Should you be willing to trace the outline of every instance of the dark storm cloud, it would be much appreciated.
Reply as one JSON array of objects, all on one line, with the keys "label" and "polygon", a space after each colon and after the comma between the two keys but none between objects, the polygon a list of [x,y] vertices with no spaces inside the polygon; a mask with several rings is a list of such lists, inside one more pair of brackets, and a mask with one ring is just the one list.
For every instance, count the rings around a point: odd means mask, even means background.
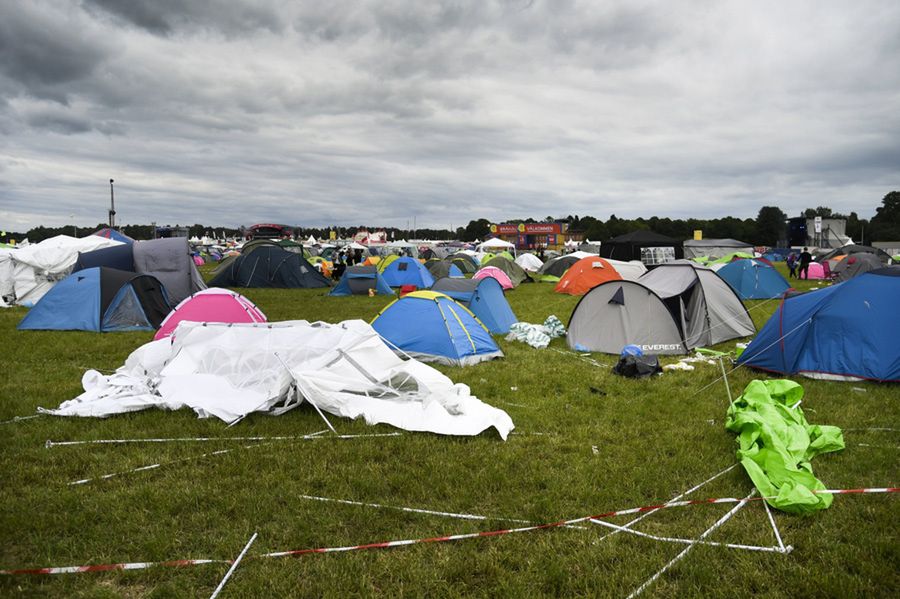
[{"label": "dark storm cloud", "polygon": [[60,9],[56,11],[39,3],[23,2],[5,2],[0,5],[0,73],[10,80],[4,86],[8,93],[13,84],[18,84],[34,95],[63,101],[66,95],[63,85],[89,77],[112,52],[110,46],[83,17],[77,10]]},{"label": "dark storm cloud", "polygon": [[207,29],[229,34],[238,34],[263,29],[278,32],[284,27],[279,15],[279,8],[284,8],[285,2],[249,2],[242,0],[85,0],[86,6],[95,11],[105,12],[137,27],[158,35],[169,35],[178,30]]}]

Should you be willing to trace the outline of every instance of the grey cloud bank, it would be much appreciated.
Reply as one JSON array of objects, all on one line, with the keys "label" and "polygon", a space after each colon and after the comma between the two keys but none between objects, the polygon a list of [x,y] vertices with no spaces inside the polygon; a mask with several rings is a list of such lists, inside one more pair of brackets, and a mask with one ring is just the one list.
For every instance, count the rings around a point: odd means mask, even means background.
[{"label": "grey cloud bank", "polygon": [[680,217],[754,216],[761,204],[778,205],[790,214],[817,204],[870,217],[884,194],[900,185],[900,2],[577,2],[573,1],[359,2],[37,0],[0,4],[0,229],[104,221],[110,176],[117,180],[117,206],[122,222],[241,224],[269,221],[308,225],[379,223],[399,226],[415,216],[419,226],[458,227],[471,219],[575,214]]}]

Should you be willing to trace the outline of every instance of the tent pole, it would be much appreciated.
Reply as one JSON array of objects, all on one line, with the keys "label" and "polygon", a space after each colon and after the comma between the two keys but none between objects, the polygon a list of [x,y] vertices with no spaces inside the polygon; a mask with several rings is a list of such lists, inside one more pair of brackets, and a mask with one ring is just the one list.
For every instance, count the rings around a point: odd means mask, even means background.
[{"label": "tent pole", "polygon": [[[338,434],[327,418],[317,405],[313,401],[308,401],[314,408],[330,430],[336,435]],[[277,352],[273,352],[275,356],[282,364],[288,372],[292,379],[294,379],[294,376],[290,368]]]},{"label": "tent pole", "polygon": [[719,356],[718,359],[722,372],[728,396],[729,401],[729,405],[733,402],[732,395],[730,390],[730,386],[727,377],[727,373],[726,373],[722,356]]}]

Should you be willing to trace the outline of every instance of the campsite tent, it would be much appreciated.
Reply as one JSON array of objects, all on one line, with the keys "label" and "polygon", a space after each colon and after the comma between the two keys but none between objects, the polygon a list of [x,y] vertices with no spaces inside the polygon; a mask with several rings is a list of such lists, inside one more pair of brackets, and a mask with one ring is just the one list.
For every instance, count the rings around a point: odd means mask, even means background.
[{"label": "campsite tent", "polygon": [[602,244],[600,250],[601,257],[627,261],[632,260],[640,260],[646,267],[650,267],[684,257],[683,246],[681,241],[646,230],[639,230],[610,239]]},{"label": "campsite tent", "polygon": [[557,282],[571,266],[577,262],[580,258],[570,254],[570,255],[559,256],[546,261],[537,273],[539,280],[543,282]]},{"label": "campsite tent", "polygon": [[831,271],[835,276],[836,282],[844,282],[866,272],[879,269],[884,267],[879,257],[874,254],[868,253],[857,253],[848,256],[843,260],[839,261]]},{"label": "campsite tent", "polygon": [[626,261],[611,259],[605,259],[609,264],[613,266],[622,278],[626,280],[637,280],[646,273],[648,269],[646,267],[642,262],[636,260]]},{"label": "campsite tent", "polygon": [[808,270],[808,279],[813,279],[820,280],[826,278],[826,273],[823,264],[815,262],[810,262]]},{"label": "campsite tent", "polygon": [[559,293],[564,293],[572,295],[583,295],[596,285],[613,280],[621,280],[622,278],[612,265],[602,258],[595,256],[590,256],[581,259],[570,267],[560,279],[554,290]]},{"label": "campsite tent", "polygon": [[72,272],[98,267],[105,267],[155,276],[165,287],[171,302],[177,303],[192,294],[207,287],[196,268],[196,261],[185,238],[165,238],[149,241],[140,241],[129,244],[120,244],[79,254]]},{"label": "campsite tent", "polygon": [[715,272],[736,292],[741,299],[768,299],[781,297],[791,286],[775,268],[759,260],[751,259],[741,259],[729,263]]},{"label": "campsite tent", "polygon": [[516,264],[517,264],[526,271],[532,272],[536,272],[543,266],[543,262],[536,255],[529,253],[521,253],[515,260]]},{"label": "campsite tent", "polygon": [[9,248],[0,248],[0,307],[6,307],[14,301],[14,264],[11,254],[17,250]]},{"label": "campsite tent", "polygon": [[278,288],[321,288],[330,286],[330,282],[300,255],[272,245],[257,247],[249,254],[243,254],[210,281],[209,285],[217,287],[255,287]]},{"label": "campsite tent", "polygon": [[486,252],[495,252],[507,250],[511,251],[515,251],[515,244],[503,240],[499,238],[492,238],[480,244],[476,248],[477,251]]},{"label": "campsite tent", "polygon": [[367,295],[370,289],[374,289],[377,294],[393,296],[394,292],[385,281],[375,266],[355,265],[347,268],[339,282],[328,295],[334,296]]},{"label": "campsite tent", "polygon": [[709,260],[716,260],[730,254],[738,252],[746,253],[752,256],[755,248],[750,244],[745,242],[732,239],[709,239],[695,240],[691,239],[683,242],[684,258],[693,259],[701,257],[705,257]]},{"label": "campsite tent", "polygon": [[79,253],[121,244],[119,242],[93,235],[82,238],[75,238],[61,235],[17,249],[11,256],[14,264],[13,282],[15,301],[18,305],[32,306],[59,281],[66,277],[71,272]]},{"label": "campsite tent", "polygon": [[416,291],[394,301],[381,311],[371,323],[373,328],[392,346],[416,359],[424,361],[432,361],[455,366],[464,366],[503,356],[488,330],[469,310],[446,295],[430,291]]},{"label": "campsite tent", "polygon": [[574,309],[569,323],[568,342],[570,347],[581,350],[619,353],[624,345],[633,344],[648,352],[659,354],[685,353],[694,349],[753,334],[755,330],[749,314],[733,290],[711,270],[685,259],[655,268],[637,281],[611,281],[597,286],[587,293]]},{"label": "campsite tent", "polygon": [[815,378],[847,379],[854,378],[900,382],[900,320],[897,316],[897,299],[900,295],[900,268],[891,267],[868,272],[840,284],[814,291],[786,297],[775,313],[739,357],[738,363],[763,370],[785,374],[799,373]]},{"label": "campsite tent", "polygon": [[479,269],[473,276],[473,279],[478,280],[487,277],[495,278],[500,284],[504,290],[509,289],[513,289],[515,286],[506,273],[505,273],[497,267],[490,266]]},{"label": "campsite tent", "polygon": [[504,334],[509,332],[510,327],[517,319],[504,295],[503,289],[497,280],[491,277],[487,277],[480,279],[462,279],[442,278],[437,280],[431,290],[442,293],[465,305],[488,329],[493,334]]},{"label": "campsite tent", "polygon": [[173,311],[168,314],[162,322],[154,338],[158,340],[172,335],[180,322],[187,321],[210,323],[243,323],[266,322],[266,316],[250,300],[234,291],[218,288],[210,288],[198,292],[182,301]]},{"label": "campsite tent", "polygon": [[399,287],[405,285],[413,285],[420,289],[429,289],[434,282],[434,278],[425,266],[415,258],[405,256],[399,257],[389,263],[382,271],[382,277],[387,284],[392,287]]},{"label": "campsite tent", "polygon": [[158,327],[170,310],[165,289],[155,277],[103,267],[97,267],[73,273],[61,281],[46,293],[18,325],[19,330],[79,330],[105,332],[113,331],[152,330]]},{"label": "campsite tent", "polygon": [[463,272],[452,261],[446,260],[430,260],[424,264],[435,280],[445,277],[453,277],[460,278],[464,277]]},{"label": "campsite tent", "polygon": [[502,255],[498,255],[493,258],[482,263],[482,267],[495,267],[502,271],[507,275],[515,287],[525,282],[531,282],[531,281],[524,269],[510,258],[503,257]]},{"label": "campsite tent", "polygon": [[843,255],[850,255],[860,253],[868,253],[875,254],[883,264],[890,264],[892,260],[891,256],[887,252],[880,248],[855,244],[849,244],[829,251],[823,255],[817,256],[816,260],[820,263],[838,256]]}]

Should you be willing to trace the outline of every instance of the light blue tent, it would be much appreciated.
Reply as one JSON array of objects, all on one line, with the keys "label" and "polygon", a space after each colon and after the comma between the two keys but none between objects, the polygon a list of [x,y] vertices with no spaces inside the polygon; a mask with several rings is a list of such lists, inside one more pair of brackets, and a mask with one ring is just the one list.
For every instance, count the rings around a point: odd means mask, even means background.
[{"label": "light blue tent", "polygon": [[389,286],[394,287],[399,287],[405,285],[413,285],[420,289],[425,289],[430,288],[434,281],[433,277],[421,262],[411,257],[406,256],[395,259],[386,267],[382,270],[382,276]]},{"label": "light blue tent", "polygon": [[376,294],[389,295],[394,295],[394,291],[391,288],[385,281],[375,266],[370,266],[358,265],[347,268],[338,284],[334,287],[328,295],[332,296],[367,295],[370,289],[374,289]]},{"label": "light blue tent", "polygon": [[391,347],[422,361],[432,361],[454,366],[464,366],[504,356],[486,328],[469,310],[446,295],[430,291],[415,291],[393,302],[381,311],[372,322],[372,326]]},{"label": "light blue tent", "polygon": [[730,262],[716,271],[719,276],[736,292],[741,299],[768,299],[781,297],[791,286],[775,268],[761,261],[753,259],[742,259]]},{"label": "light blue tent", "polygon": [[35,305],[18,325],[19,330],[79,330],[103,332],[116,331],[155,330],[171,309],[164,286],[155,277],[103,267],[94,267],[74,273],[58,283]]},{"label": "light blue tent", "polygon": [[511,325],[518,321],[505,296],[502,287],[498,281],[490,276],[480,279],[466,279],[444,278],[438,279],[432,287],[432,291],[439,292],[447,295],[469,308],[482,323],[494,334],[504,334],[509,332]]}]

